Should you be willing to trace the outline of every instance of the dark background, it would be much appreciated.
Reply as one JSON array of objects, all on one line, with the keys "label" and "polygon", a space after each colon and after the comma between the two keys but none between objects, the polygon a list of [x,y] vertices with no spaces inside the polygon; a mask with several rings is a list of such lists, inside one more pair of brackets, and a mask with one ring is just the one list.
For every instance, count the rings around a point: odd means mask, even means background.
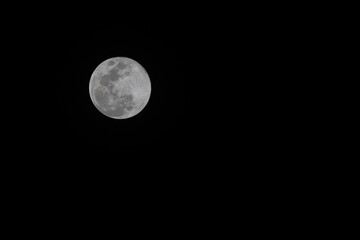
[{"label": "dark background", "polygon": [[[226,227],[234,225],[233,218],[246,212],[257,221],[267,210],[290,205],[290,209],[300,205],[292,199],[302,199],[301,191],[307,191],[306,181],[324,170],[313,159],[321,159],[323,152],[311,153],[319,148],[321,132],[316,129],[323,123],[314,121],[316,115],[308,111],[312,103],[311,94],[317,92],[313,84],[318,77],[310,71],[319,67],[319,61],[312,51],[314,34],[304,35],[296,24],[303,25],[303,11],[296,17],[290,7],[283,11],[280,6],[271,7],[256,3],[252,6],[228,6],[222,9],[217,2],[212,9],[206,3],[198,8],[191,5],[180,8],[176,5],[159,7],[160,15],[148,9],[149,17],[123,6],[113,8],[99,4],[98,11],[75,10],[76,21],[69,17],[69,11],[62,11],[57,17],[48,9],[13,15],[2,22],[2,57],[4,61],[2,71],[2,164],[1,168],[4,185],[9,189],[8,199],[20,212],[24,209],[34,211],[27,216],[39,216],[38,206],[45,208],[46,216],[61,216],[65,223],[71,220],[79,222],[73,213],[91,218],[97,214],[125,209],[131,212],[132,218],[147,214],[149,223],[158,216],[168,224],[182,227],[190,222],[195,229],[202,223],[207,227],[201,232],[211,232],[205,219],[218,227],[218,220],[229,219]],[[91,74],[99,63],[113,56],[126,56],[138,61],[148,72],[152,85],[150,101],[143,111],[136,116],[126,120],[113,120],[101,114],[92,104],[89,94],[89,83]],[[317,193],[325,184],[315,185],[311,182]],[[175,218],[182,223],[177,225],[167,219]],[[89,13],[91,21],[79,15]],[[116,219],[121,213],[104,219]],[[314,27],[315,34],[323,26]],[[117,22],[107,17],[118,17]],[[278,212],[266,216],[279,216]],[[315,106],[313,112],[318,112],[319,107]],[[129,11],[133,16],[124,16]],[[312,202],[310,197],[303,202]],[[105,16],[98,15],[102,10]],[[54,4],[53,9],[60,8]]]},{"label": "dark background", "polygon": [[[190,58],[193,47],[189,45],[188,35],[175,26],[169,29],[167,24],[159,25],[148,21],[110,24],[106,21],[92,23],[79,21],[73,22],[51,22],[50,24],[40,21],[33,24],[22,23],[16,28],[9,28],[9,48],[19,47],[15,51],[21,58],[14,57],[22,67],[10,64],[9,68],[13,69],[13,74],[27,77],[12,77],[7,86],[17,88],[15,99],[9,91],[5,98],[12,99],[14,105],[23,105],[21,112],[16,108],[9,106],[8,111],[13,114],[8,121],[15,134],[8,131],[8,142],[15,154],[24,154],[16,148],[20,147],[31,156],[35,156],[41,165],[50,159],[60,164],[65,162],[81,166],[86,162],[96,164],[102,161],[115,165],[135,163],[137,160],[148,163],[157,159],[159,164],[170,159],[188,155],[195,143],[194,138],[190,136],[195,109],[186,109],[191,106],[192,94],[196,92],[195,73],[200,70],[194,68],[198,60],[194,52]],[[128,57],[137,61],[144,67],[150,78],[152,89],[150,99],[146,107],[134,117],[124,120],[110,119],[98,111],[91,101],[89,93],[89,83],[91,75],[95,69],[102,61],[115,56]]]},{"label": "dark background", "polygon": [[[20,74],[7,83],[11,89],[14,85],[19,91],[14,100],[22,106],[20,113],[17,108],[9,107],[9,111],[13,113],[9,119],[12,130],[7,131],[8,142],[15,157],[26,166],[57,170],[62,169],[78,171],[82,168],[107,171],[160,171],[170,175],[190,170],[190,175],[198,171],[209,173],[206,169],[221,168],[222,164],[228,165],[233,163],[233,151],[245,156],[255,137],[247,135],[256,128],[248,124],[254,119],[253,115],[247,113],[256,98],[251,93],[249,88],[248,67],[252,61],[247,54],[251,36],[245,34],[248,28],[244,23],[237,29],[234,21],[217,21],[217,18],[199,18],[196,14],[180,18],[140,19],[140,21],[108,21],[104,18],[89,22],[80,20],[76,21],[49,21],[47,24],[46,19],[20,23],[17,28],[8,28],[9,32],[15,32],[9,39],[9,44],[21,58],[14,57],[14,62],[21,62],[21,67],[9,64],[14,74]],[[115,120],[107,117],[98,111],[91,101],[89,94],[89,83],[91,75],[97,66],[106,59],[117,56],[125,56],[138,61],[146,70],[151,80],[152,92],[147,106],[137,116],[124,120]],[[27,161],[22,158],[24,154],[35,161]]]},{"label": "dark background", "polygon": [[[243,156],[254,153],[261,154],[257,149],[259,144],[271,145],[271,134],[264,134],[264,129],[271,125],[276,106],[271,106],[268,100],[277,95],[269,89],[277,85],[266,76],[276,71],[273,66],[278,60],[272,38],[276,33],[272,26],[250,14],[238,16],[224,13],[215,16],[210,12],[199,15],[196,11],[172,17],[170,11],[167,16],[122,20],[116,21],[100,18],[90,22],[85,20],[69,21],[63,18],[47,22],[46,18],[35,21],[21,22],[16,28],[9,27],[9,48],[14,50],[21,58],[13,58],[21,63],[21,68],[10,64],[18,81],[7,83],[19,91],[16,98],[8,97],[23,106],[21,114],[14,108],[9,108],[17,117],[10,120],[11,124],[16,126],[16,136],[10,134],[12,146],[22,146],[32,155],[39,156],[39,159],[57,158],[66,159],[79,166],[86,162],[98,163],[100,158],[112,164],[133,163],[128,156],[141,162],[149,162],[148,159],[156,159],[160,165],[169,162],[175,166],[179,163],[189,166],[207,167],[221,164],[221,160],[231,158],[234,151]],[[148,72],[152,86],[151,98],[145,109],[133,118],[122,120],[114,120],[103,115],[94,107],[89,95],[89,83],[92,72],[104,59],[123,55],[138,61]],[[273,78],[280,78],[275,73]]]},{"label": "dark background", "polygon": [[[255,162],[247,159],[271,155],[286,157],[299,145],[292,138],[300,134],[311,120],[300,113],[307,108],[301,107],[301,88],[313,89],[312,78],[304,78],[305,73],[302,69],[310,71],[317,66],[304,57],[309,49],[305,43],[312,42],[311,38],[301,34],[299,21],[286,21],[290,16],[273,14],[264,7],[254,6],[250,8],[243,6],[238,12],[225,9],[192,9],[184,11],[165,11],[158,15],[147,16],[139,14],[135,16],[113,15],[110,20],[107,16],[93,15],[89,18],[79,18],[75,20],[66,16],[56,17],[23,18],[16,24],[4,24],[5,30],[3,50],[11,57],[6,59],[7,66],[3,97],[5,111],[11,113],[4,116],[6,123],[4,130],[9,149],[16,154],[36,157],[42,164],[50,159],[62,159],[57,164],[64,166],[95,166],[103,164],[103,169],[121,164],[137,164],[141,166],[155,168],[169,163],[176,169],[191,169],[227,167],[233,164],[250,164]],[[116,56],[126,56],[138,61],[148,72],[152,86],[150,101],[144,110],[133,118],[122,120],[113,120],[103,115],[94,107],[89,95],[89,83],[92,72],[103,60]],[[265,161],[265,168],[272,164]],[[114,17],[119,17],[118,21],[114,21]],[[297,124],[299,120],[306,123]]]}]

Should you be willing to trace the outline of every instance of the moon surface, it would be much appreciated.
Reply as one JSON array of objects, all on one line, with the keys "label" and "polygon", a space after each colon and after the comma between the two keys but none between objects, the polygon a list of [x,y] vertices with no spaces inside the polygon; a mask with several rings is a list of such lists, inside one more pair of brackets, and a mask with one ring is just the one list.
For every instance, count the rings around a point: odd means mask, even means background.
[{"label": "moon surface", "polygon": [[90,96],[93,103],[100,112],[106,116],[115,119],[126,119],[134,116],[143,110],[149,101],[151,92],[151,85],[149,76],[143,67],[136,61],[126,57],[115,57],[106,60],[99,64],[92,74],[89,86]]}]

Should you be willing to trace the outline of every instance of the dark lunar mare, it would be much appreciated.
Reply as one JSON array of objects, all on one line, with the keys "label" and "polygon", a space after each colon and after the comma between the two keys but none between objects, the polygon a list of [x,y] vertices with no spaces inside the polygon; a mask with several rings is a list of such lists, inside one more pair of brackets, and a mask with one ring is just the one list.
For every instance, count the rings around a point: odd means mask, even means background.
[{"label": "dark lunar mare", "polygon": [[117,68],[120,70],[122,70],[126,68],[127,66],[123,61],[119,61],[118,65],[117,63]]},{"label": "dark lunar mare", "polygon": [[107,86],[111,83],[109,82],[114,82],[118,80],[120,76],[118,73],[118,70],[115,69],[111,69],[109,72],[101,77],[100,84],[104,86]]}]

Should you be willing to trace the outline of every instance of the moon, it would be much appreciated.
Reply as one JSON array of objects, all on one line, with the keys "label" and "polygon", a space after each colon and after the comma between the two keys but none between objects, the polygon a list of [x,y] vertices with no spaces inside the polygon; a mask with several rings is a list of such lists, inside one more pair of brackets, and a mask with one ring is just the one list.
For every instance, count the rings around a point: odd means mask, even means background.
[{"label": "moon", "polygon": [[89,90],[91,99],[96,108],[103,114],[108,117],[115,119],[125,119],[133,117],[142,111],[149,101],[151,92],[151,85],[149,76],[143,67],[139,63],[132,59],[125,57],[113,57],[104,61],[97,66],[90,78]]}]

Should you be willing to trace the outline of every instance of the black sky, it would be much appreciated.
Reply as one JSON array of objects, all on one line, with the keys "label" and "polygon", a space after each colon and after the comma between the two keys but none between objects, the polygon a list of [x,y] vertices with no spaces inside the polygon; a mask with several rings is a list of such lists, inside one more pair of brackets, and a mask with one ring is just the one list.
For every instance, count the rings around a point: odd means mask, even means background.
[{"label": "black sky", "polygon": [[[24,28],[18,32],[16,40],[22,51],[22,61],[27,62],[21,70],[34,73],[25,78],[21,78],[16,84],[21,91],[24,98],[29,99],[22,118],[14,120],[22,130],[19,130],[19,140],[15,136],[13,141],[29,147],[30,151],[42,155],[47,155],[47,152],[67,155],[88,156],[92,154],[100,154],[104,152],[111,158],[118,158],[120,152],[127,153],[137,153],[143,156],[148,152],[155,152],[164,153],[171,149],[171,155],[181,148],[183,153],[186,148],[189,120],[193,115],[185,113],[186,106],[190,106],[191,98],[185,83],[192,81],[191,72],[195,71],[190,66],[194,64],[194,59],[186,59],[189,53],[185,37],[176,28],[172,29],[144,22],[142,24],[130,23],[116,25],[100,22],[95,24],[58,24],[35,26],[31,31]],[[128,57],[137,61],[145,68],[150,77],[152,89],[150,100],[144,110],[134,117],[126,120],[114,120],[103,115],[94,107],[89,95],[89,83],[91,75],[97,66],[106,59],[118,56]]]}]

